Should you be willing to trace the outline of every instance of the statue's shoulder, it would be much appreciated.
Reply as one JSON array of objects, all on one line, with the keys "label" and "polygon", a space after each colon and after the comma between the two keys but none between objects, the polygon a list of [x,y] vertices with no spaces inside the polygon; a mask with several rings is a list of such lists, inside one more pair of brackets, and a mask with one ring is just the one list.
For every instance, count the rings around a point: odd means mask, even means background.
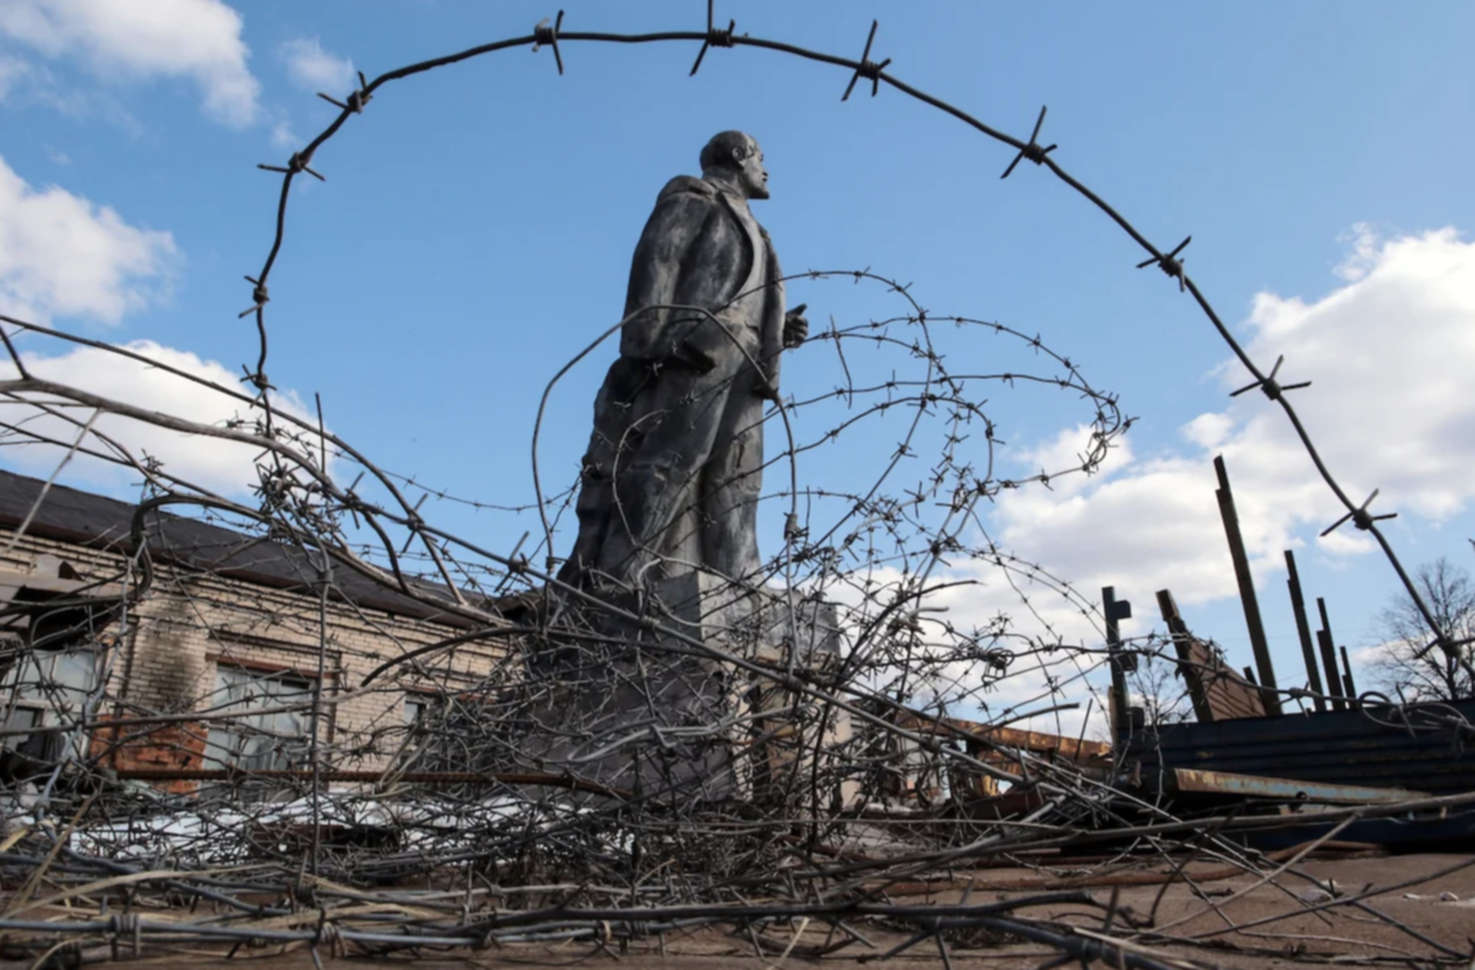
[{"label": "statue's shoulder", "polygon": [[693,195],[706,199],[715,200],[719,194],[717,188],[703,178],[686,175],[679,175],[668,181],[659,194],[657,202],[661,202],[683,196],[689,197]]}]

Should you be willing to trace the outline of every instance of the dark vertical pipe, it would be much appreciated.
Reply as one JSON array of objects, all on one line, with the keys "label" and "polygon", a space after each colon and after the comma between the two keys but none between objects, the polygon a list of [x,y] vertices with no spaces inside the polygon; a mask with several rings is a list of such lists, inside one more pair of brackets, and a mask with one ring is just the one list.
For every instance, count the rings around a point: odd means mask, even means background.
[{"label": "dark vertical pipe", "polygon": [[1324,598],[1318,597],[1317,602],[1322,628],[1316,634],[1325,670],[1328,691],[1332,696],[1331,706],[1333,710],[1344,710],[1346,706],[1343,700],[1344,692]]},{"label": "dark vertical pipe", "polygon": [[1317,711],[1325,711],[1326,705],[1323,695],[1323,687],[1306,611],[1306,606],[1292,550],[1285,550],[1284,555],[1288,573],[1287,583],[1308,679],[1308,687],[1315,693],[1314,702]]},{"label": "dark vertical pipe", "polygon": [[1225,464],[1222,455],[1215,457],[1214,464],[1219,484],[1216,494],[1235,572],[1251,644],[1254,654],[1264,709],[1268,715],[1280,715],[1282,711],[1275,676],[1242,537]]}]

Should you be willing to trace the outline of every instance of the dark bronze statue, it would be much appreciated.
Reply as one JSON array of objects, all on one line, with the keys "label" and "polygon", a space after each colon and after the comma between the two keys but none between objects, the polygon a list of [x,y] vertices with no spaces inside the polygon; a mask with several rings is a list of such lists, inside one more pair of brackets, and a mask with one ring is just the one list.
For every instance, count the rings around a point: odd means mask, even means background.
[{"label": "dark bronze statue", "polygon": [[765,401],[777,400],[780,353],[803,342],[809,329],[801,306],[786,312],[780,271],[769,237],[750,212],[748,201],[769,198],[763,154],[750,135],[728,130],[713,137],[700,153],[702,177],[677,176],[663,188],[637,245],[632,262],[618,359],[610,368],[595,400],[593,433],[584,460],[577,509],[580,532],[560,578],[583,586],[647,586],[685,572],[704,569],[740,582],[755,582],[759,562],[755,522],[761,479]]}]

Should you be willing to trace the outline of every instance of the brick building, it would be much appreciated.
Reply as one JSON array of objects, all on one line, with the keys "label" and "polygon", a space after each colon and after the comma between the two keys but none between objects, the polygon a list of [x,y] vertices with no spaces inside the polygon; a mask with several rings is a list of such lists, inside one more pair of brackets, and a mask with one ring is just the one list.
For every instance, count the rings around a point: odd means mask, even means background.
[{"label": "brick building", "polygon": [[[410,596],[339,563],[324,588],[320,552],[213,522],[156,510],[140,516],[136,505],[6,472],[0,474],[0,784],[62,762],[79,763],[183,795],[204,784],[266,779],[256,790],[271,793],[273,773],[305,774],[311,762],[316,692],[318,763],[332,787],[368,783],[413,761],[431,774],[478,767],[436,752],[416,761],[417,723],[450,699],[469,700],[461,715],[477,710],[477,693],[519,678],[518,660],[483,620],[452,608],[446,587],[425,585],[426,597]],[[744,740],[754,772],[778,778],[812,763],[796,749],[851,750],[852,724],[842,711],[829,712],[822,737],[766,717],[745,728],[763,741]],[[891,738],[880,753],[896,783],[868,793],[851,771],[838,780],[843,805],[881,796],[906,800],[942,794],[934,762],[913,745]],[[1053,753],[1059,744],[1032,743],[1036,736],[950,720],[951,726],[978,739],[969,752],[995,762],[999,744]],[[827,641],[806,658],[817,669],[838,654],[835,620],[817,622],[812,605],[805,621]],[[787,695],[770,685],[738,704],[783,710]],[[416,658],[363,685],[385,662],[416,654]],[[919,714],[902,726],[927,733],[935,725]],[[983,778],[950,787],[993,794]],[[738,790],[756,792],[761,783],[741,770]],[[483,601],[482,618],[510,604]],[[770,649],[758,649],[756,659],[782,662]],[[437,731],[454,730],[454,721],[441,720]],[[597,776],[596,766],[585,763],[579,772]],[[690,630],[706,636],[699,618]],[[524,767],[544,770],[534,757]]]},{"label": "brick building", "polygon": [[[341,774],[381,772],[411,740],[411,726],[429,704],[480,683],[506,658],[492,636],[431,650],[364,688],[364,678],[387,660],[464,635],[483,624],[382,584],[340,563],[333,566],[326,594],[319,552],[246,534],[228,526],[158,511],[135,517],[136,505],[0,471],[0,773],[12,778],[30,768],[86,758],[96,767],[182,793],[214,775],[303,769],[313,744],[314,694],[320,757]],[[230,714],[229,718],[205,721],[204,713]]]}]

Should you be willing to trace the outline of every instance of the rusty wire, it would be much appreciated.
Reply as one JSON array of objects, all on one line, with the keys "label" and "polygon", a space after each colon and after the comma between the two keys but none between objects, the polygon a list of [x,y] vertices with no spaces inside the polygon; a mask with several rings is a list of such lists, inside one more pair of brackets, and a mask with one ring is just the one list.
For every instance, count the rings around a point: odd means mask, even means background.
[{"label": "rusty wire", "polygon": [[[247,415],[223,427],[145,410],[31,373],[2,328],[16,378],[0,382],[8,441],[58,449],[132,470],[144,484],[124,530],[76,550],[79,588],[44,603],[11,603],[0,614],[26,633],[0,646],[8,715],[22,695],[63,716],[45,727],[5,727],[0,735],[59,741],[7,764],[3,796],[15,810],[0,838],[0,878],[9,892],[0,941],[34,959],[112,960],[203,945],[301,945],[366,953],[581,940],[602,951],[718,925],[740,933],[758,955],[899,954],[924,944],[939,954],[1027,939],[1057,958],[1150,968],[1193,966],[1173,948],[1244,929],[1207,895],[1202,911],[1159,920],[1080,889],[1045,888],[1059,853],[1106,852],[1084,874],[1109,885],[1124,865],[1163,864],[1162,882],[1206,880],[1188,864],[1210,860],[1268,883],[1284,895],[1278,920],[1358,914],[1418,946],[1426,963],[1467,961],[1468,954],[1368,904],[1395,885],[1308,902],[1286,888],[1305,856],[1355,818],[1461,809],[1474,795],[1323,812],[1332,834],[1276,859],[1246,845],[1249,833],[1286,824],[1278,815],[1176,815],[1159,786],[1124,777],[1121,764],[1039,753],[999,732],[1018,720],[1102,705],[1093,688],[1108,653],[1057,628],[1057,609],[1092,622],[1096,605],[1047,569],[1000,548],[977,509],[1008,491],[1095,470],[1130,422],[1112,396],[1027,329],[967,316],[928,314],[904,285],[868,270],[804,271],[805,285],[864,284],[898,307],[812,336],[844,377],[829,394],[778,403],[766,418],[786,431],[767,468],[786,483],[761,498],[787,508],[784,544],[743,587],[745,595],[780,588],[790,632],[771,643],[725,613],[691,617],[633,588],[596,593],[558,581],[559,526],[574,490],[535,496],[544,534],[503,554],[434,524],[427,500],[510,510],[424,486],[417,471],[390,473],[322,423],[276,407],[266,372],[268,282],[284,243],[289,192],[323,144],[390,82],[511,47],[548,47],[561,75],[567,42],[700,42],[692,74],[713,48],[761,47],[852,71],[842,99],[867,79],[939,109],[1017,151],[1003,177],[1025,160],[1048,169],[1115,221],[1194,300],[1253,377],[1287,416],[1353,525],[1372,533],[1427,618],[1428,612],[1366,506],[1352,503],[1320,458],[1276,376],[1256,368],[1182,267],[1183,242],[1163,253],[1039,145],[1044,109],[1024,142],[894,78],[872,55],[874,22],[859,61],[716,28],[709,1],[706,30],[635,34],[564,31],[562,13],[526,34],[386,72],[338,100],[339,116],[282,166],[272,246],[250,285],[258,352],[243,392],[146,359],[135,351],[1,316],[18,334],[96,348],[204,387]],[[1081,400],[1088,433],[1075,466],[1008,478],[995,467],[998,432],[983,391],[1026,383]],[[99,414],[256,449],[254,501],[238,501],[192,484],[98,428]],[[217,673],[181,671],[169,692],[131,690],[159,632],[209,643]],[[942,324],[1031,353],[1043,370],[956,370],[931,336]],[[862,487],[806,486],[798,461],[835,441],[857,442],[880,466]],[[980,625],[955,624],[932,604],[994,583],[1012,591],[1026,623],[1005,612]],[[970,902],[980,868],[1007,864],[1035,868],[1046,881],[1012,900]],[[275,589],[245,583],[230,556],[267,545],[298,571]],[[175,509],[237,537],[210,562],[175,544]],[[837,650],[803,649],[794,616],[834,608]],[[57,645],[88,644],[89,686],[63,682]],[[898,903],[917,886],[934,894],[971,872],[959,902]],[[6,550],[34,558],[60,548],[21,527]],[[1002,783],[1019,805],[987,815],[974,795]],[[854,367],[858,346],[876,348],[893,371],[879,378]],[[1126,645],[1144,658],[1171,658],[1170,642],[1149,635]],[[968,733],[944,714],[973,709],[993,734]],[[1213,914],[1225,928],[1173,934],[1178,923]],[[1463,733],[1469,724],[1427,714],[1420,729]],[[399,716],[407,695],[421,705],[415,718]],[[218,754],[234,744],[258,763]],[[1414,727],[1392,707],[1375,716]]]},{"label": "rusty wire", "polygon": [[1059,164],[1051,154],[1059,145],[1040,146],[1037,140],[1047,112],[1042,106],[1029,139],[1023,140],[988,125],[952,104],[910,85],[885,71],[889,58],[877,63],[868,59],[878,26],[874,20],[859,61],[791,44],[734,33],[734,23],[720,31],[714,26],[712,4],[708,3],[706,31],[673,31],[635,34],[562,31],[563,11],[559,11],[553,28],[541,23],[532,34],[501,40],[391,70],[370,81],[360,72],[360,86],[342,102],[324,93],[319,96],[341,109],[338,116],[283,166],[263,164],[257,167],[282,174],[274,237],[260,272],[245,279],[252,284],[252,304],[240,315],[254,314],[260,349],[254,370],[247,370],[246,380],[259,390],[270,423],[269,382],[264,370],[267,357],[266,305],[269,300],[267,282],[285,240],[286,212],[293,178],[304,171],[320,179],[325,177],[308,166],[318,149],[354,115],[359,114],[383,85],[437,68],[511,48],[548,46],[553,50],[560,76],[564,69],[559,40],[635,44],[677,41],[700,41],[702,46],[690,73],[695,74],[710,47],[756,47],[847,68],[854,71],[841,99],[847,100],[859,78],[871,80],[873,97],[882,83],[950,116],[1018,152],[1000,177],[1007,178],[1022,159],[1045,167],[1107,216],[1149,255],[1136,268],[1155,266],[1191,295],[1222,339],[1254,380],[1234,393],[1235,397],[1257,387],[1284,411],[1315,468],[1346,512],[1322,533],[1326,534],[1348,522],[1373,536],[1433,634],[1431,646],[1454,652],[1459,647],[1446,636],[1377,523],[1397,513],[1373,515],[1368,508],[1378,494],[1376,489],[1360,504],[1353,501],[1326,465],[1285,391],[1307,387],[1310,382],[1282,383],[1276,379],[1283,357],[1268,373],[1253,361],[1185,270],[1182,253],[1192,240],[1190,235],[1166,252],[1159,249],[1123,215]]}]

